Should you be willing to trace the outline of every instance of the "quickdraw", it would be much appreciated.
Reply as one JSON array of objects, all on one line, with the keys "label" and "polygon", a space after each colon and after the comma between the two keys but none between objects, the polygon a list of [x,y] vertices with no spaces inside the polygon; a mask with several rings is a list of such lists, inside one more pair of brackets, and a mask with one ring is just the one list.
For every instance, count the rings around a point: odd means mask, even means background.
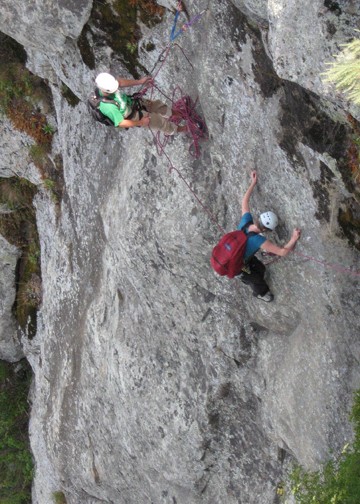
[{"label": "quickdraw", "polygon": [[172,42],[180,35],[194,24],[199,21],[202,16],[208,9],[204,9],[192,18],[182,25],[182,27],[176,32],[177,21],[178,21],[181,12],[185,12],[188,18],[188,16],[187,12],[181,1],[179,1],[177,5],[174,21],[171,31],[170,36],[171,43]]}]

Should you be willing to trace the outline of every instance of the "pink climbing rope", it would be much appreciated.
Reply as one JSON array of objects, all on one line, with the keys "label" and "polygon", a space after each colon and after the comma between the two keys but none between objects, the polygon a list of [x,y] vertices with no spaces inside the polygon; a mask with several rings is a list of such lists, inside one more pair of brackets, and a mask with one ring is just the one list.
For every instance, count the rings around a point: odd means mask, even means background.
[{"label": "pink climbing rope", "polygon": [[[170,121],[177,125],[186,124],[187,130],[186,134],[190,135],[192,140],[189,147],[189,154],[198,159],[201,153],[200,148],[200,142],[208,140],[208,135],[205,122],[196,111],[197,100],[193,101],[190,96],[183,94],[181,89],[178,86],[174,91],[171,99],[167,97],[172,104],[173,115],[170,119]],[[160,156],[164,154],[164,149],[172,136],[166,135],[159,131],[155,133],[153,132],[158,155]],[[178,99],[175,95],[179,95]]]},{"label": "pink climbing rope", "polygon": [[[192,142],[189,148],[190,154],[197,159],[200,157],[200,141],[204,140],[205,141],[209,139],[205,122],[198,113],[197,115],[196,108],[198,98],[193,102],[190,96],[183,94],[181,89],[178,86],[174,91],[172,100],[173,106],[174,116],[171,120],[177,125],[183,121],[186,123],[188,132],[192,138]],[[178,99],[176,99],[176,94],[180,95]]]},{"label": "pink climbing rope", "polygon": [[340,265],[330,263],[320,260],[316,258],[302,253],[294,250],[292,252],[296,255],[303,258],[307,259],[322,265],[323,266],[333,270],[339,273],[345,273],[350,274],[354,276],[360,276],[360,271],[355,271],[350,268],[344,267]]},{"label": "pink climbing rope", "polygon": [[[293,249],[291,253],[295,255],[306,259],[321,265],[325,267],[333,270],[339,273],[344,273],[349,274],[353,276],[360,276],[360,271],[354,271],[353,269],[345,267],[339,265],[326,262],[309,255],[304,254]],[[263,261],[266,266],[272,265],[273,264],[281,259],[284,258],[283,257],[268,253],[264,253],[261,257],[273,257],[272,259]],[[285,256],[285,258],[290,256]]]}]

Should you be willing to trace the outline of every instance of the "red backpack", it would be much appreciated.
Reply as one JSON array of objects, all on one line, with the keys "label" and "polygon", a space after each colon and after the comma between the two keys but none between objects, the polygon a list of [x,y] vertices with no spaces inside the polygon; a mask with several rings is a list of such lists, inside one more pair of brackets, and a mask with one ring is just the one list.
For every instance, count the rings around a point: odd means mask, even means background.
[{"label": "red backpack", "polygon": [[213,249],[210,261],[211,265],[215,272],[222,276],[226,276],[229,278],[233,278],[240,273],[244,264],[244,260],[243,259],[247,240],[247,236],[243,231],[237,230],[224,235]]}]

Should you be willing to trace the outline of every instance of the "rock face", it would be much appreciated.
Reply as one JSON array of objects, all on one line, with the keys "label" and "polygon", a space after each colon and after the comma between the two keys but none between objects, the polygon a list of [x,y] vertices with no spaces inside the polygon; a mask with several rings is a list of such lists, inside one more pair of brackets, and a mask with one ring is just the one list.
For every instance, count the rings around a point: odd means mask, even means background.
[{"label": "rock face", "polygon": [[84,23],[85,23],[90,13],[92,2],[88,0],[78,0],[74,2],[70,0],[60,0],[56,2],[52,0],[47,0],[40,2],[36,0],[28,4],[15,3],[8,0],[2,1],[2,18],[1,22],[2,32],[14,37],[16,40],[27,48],[33,48],[36,50],[41,50],[47,53],[57,53],[62,50],[67,38],[76,40],[80,34]]},{"label": "rock face", "polygon": [[[203,144],[201,158],[195,161],[188,152],[189,138],[178,135],[165,149],[177,171],[169,171],[167,158],[158,156],[151,133],[140,128],[123,132],[93,124],[82,101],[73,107],[64,96],[62,82],[77,96],[85,98],[98,69],[127,75],[120,56],[103,47],[95,19],[89,20],[87,36],[97,66],[92,71],[85,65],[76,41],[90,12],[91,2],[66,2],[50,2],[38,8],[36,17],[21,1],[6,2],[0,29],[26,45],[25,34],[41,29],[39,40],[30,37],[28,66],[51,83],[58,126],[56,147],[63,157],[65,187],[59,215],[45,194],[36,200],[42,259],[43,303],[39,313],[37,335],[25,348],[35,373],[30,435],[36,464],[33,503],[50,504],[52,492],[63,490],[68,503],[160,504],[211,503],[271,504],[277,501],[276,489],[293,459],[313,468],[333,450],[340,449],[352,433],[347,419],[353,390],[359,387],[359,254],[354,223],[346,225],[338,216],[359,213],[345,157],[352,130],[342,103],[321,86],[315,68],[323,69],[323,57],[334,50],[331,35],[313,35],[320,19],[329,19],[336,29],[336,43],[348,34],[346,21],[351,13],[354,26],[360,15],[360,7],[345,1],[339,16],[319,1],[308,2],[308,8],[295,8],[297,37],[289,36],[291,2],[212,1],[199,21],[177,39],[183,51],[174,45],[156,77],[159,88],[170,97],[176,85],[195,99],[209,129],[209,141]],[[221,233],[208,214],[225,230],[234,229],[240,217],[240,202],[255,167],[260,180],[251,201],[254,214],[271,207],[282,220],[274,240],[284,244],[295,225],[304,229],[296,253],[267,267],[275,302],[268,305],[255,299],[244,285],[215,276],[209,266],[209,254]],[[140,50],[140,63],[150,71],[168,41],[174,15],[168,10],[161,23],[150,29],[142,25],[141,48],[154,44],[154,51]],[[299,55],[310,35],[318,38],[304,62]],[[18,31],[7,22],[15,12],[22,21]],[[187,1],[191,17],[199,11],[198,2]],[[204,207],[197,204],[187,184],[191,186]],[[63,23],[71,11],[71,24]],[[50,33],[49,47],[43,44]]]},{"label": "rock face", "polygon": [[[326,70],[326,62],[332,62],[334,54],[338,52],[340,45],[354,37],[354,21],[359,13],[359,6],[352,0],[342,2],[328,1],[319,1],[309,2],[305,5],[294,0],[287,0],[273,1],[269,0],[268,5],[269,29],[269,48],[274,66],[277,73],[281,78],[295,82],[333,101],[334,97],[341,102],[344,98],[339,94],[334,93],[334,89],[323,81],[320,74]],[[351,112],[358,114],[358,109]],[[307,28],[311,26],[311,31]]]},{"label": "rock face", "polygon": [[0,123],[0,150],[2,155],[0,159],[0,176],[6,178],[16,176],[21,178],[25,178],[36,185],[41,183],[41,178],[39,172],[36,167],[32,162],[29,155],[29,148],[34,142],[29,136],[22,132],[16,130],[8,119],[4,118],[1,118]]},{"label": "rock face", "polygon": [[0,359],[12,362],[19,360],[24,356],[18,337],[16,323],[11,311],[15,297],[15,270],[18,257],[18,252],[16,248],[10,244],[0,235],[0,254],[1,258],[0,263],[0,295],[1,299],[0,306]]}]

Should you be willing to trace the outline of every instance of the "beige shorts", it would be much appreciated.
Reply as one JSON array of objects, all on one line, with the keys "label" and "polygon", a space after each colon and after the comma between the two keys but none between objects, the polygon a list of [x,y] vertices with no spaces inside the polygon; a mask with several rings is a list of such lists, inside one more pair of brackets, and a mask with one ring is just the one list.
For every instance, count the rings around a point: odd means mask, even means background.
[{"label": "beige shorts", "polygon": [[[151,130],[157,131],[161,131],[168,135],[172,135],[177,132],[177,125],[173,123],[168,120],[172,114],[172,109],[160,100],[153,100],[142,99],[143,104],[147,108],[142,113],[144,117],[150,116],[150,122],[149,126]],[[132,119],[137,120],[139,119],[139,114],[138,111]]]}]

